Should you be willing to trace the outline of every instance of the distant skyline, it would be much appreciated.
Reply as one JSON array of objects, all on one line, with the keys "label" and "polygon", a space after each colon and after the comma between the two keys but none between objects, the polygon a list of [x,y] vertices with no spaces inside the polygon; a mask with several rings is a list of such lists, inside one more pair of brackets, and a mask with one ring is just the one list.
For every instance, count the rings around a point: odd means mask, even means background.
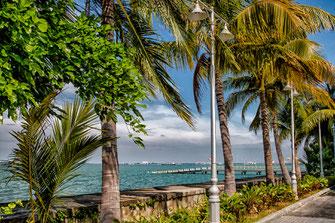
[{"label": "distant skyline", "polygon": [[[170,73],[173,79],[179,87],[182,95],[186,104],[190,106],[197,120],[196,131],[194,131],[173,112],[162,99],[155,100],[144,102],[149,106],[145,109],[141,109],[147,128],[148,136],[142,136],[147,149],[143,149],[134,144],[128,137],[128,133],[127,129],[123,123],[119,122],[117,127],[119,139],[118,141],[119,163],[139,163],[143,161],[156,162],[207,162],[210,156],[209,125],[209,91],[203,96],[203,115],[198,115],[193,101],[192,78],[193,72],[187,69],[181,71],[171,70]],[[245,124],[241,125],[241,113],[240,109],[236,109],[232,114],[229,120],[229,125],[234,161],[241,163],[250,161],[259,163],[264,162],[264,158],[261,132],[256,135],[252,132],[248,131],[249,125],[255,113],[254,109],[250,110],[247,115]],[[4,124],[0,126],[0,160],[7,159],[11,151],[15,146],[14,138],[8,132],[14,130],[19,130],[19,121],[15,123],[5,117]],[[335,65],[335,32],[327,32],[313,35],[309,38],[323,45],[322,49],[324,57]],[[335,0],[322,0],[316,1],[310,0],[298,1],[299,3],[318,7],[326,11],[335,15]],[[74,88],[68,85],[66,90],[60,95],[58,103],[74,99]],[[217,144],[218,162],[223,162],[223,159],[220,134],[217,127]],[[285,159],[290,156],[290,145],[288,141],[285,141],[282,146]],[[101,150],[99,149],[94,155],[90,161],[92,163],[101,163]],[[277,156],[275,151],[272,134],[271,132],[271,140],[273,160],[277,160]],[[163,38],[167,38],[165,31],[160,31]],[[300,149],[299,156],[302,157],[302,149]],[[229,96],[225,94],[225,99]]]}]

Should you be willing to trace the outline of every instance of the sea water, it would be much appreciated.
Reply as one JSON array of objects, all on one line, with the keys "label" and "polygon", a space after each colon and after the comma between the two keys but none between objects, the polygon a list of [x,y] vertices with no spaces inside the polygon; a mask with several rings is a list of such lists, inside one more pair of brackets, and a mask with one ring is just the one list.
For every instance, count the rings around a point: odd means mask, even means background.
[{"label": "sea water", "polygon": [[[120,190],[125,190],[160,186],[197,183],[208,182],[210,181],[210,174],[153,174],[152,171],[166,170],[183,169],[194,168],[209,167],[209,165],[193,165],[189,164],[181,165],[150,165],[120,165],[119,169],[120,177]],[[101,178],[102,168],[101,164],[86,164],[77,171],[81,175],[72,180],[68,188],[61,193],[64,195],[73,195],[95,193],[101,192]],[[28,200],[28,186],[26,183],[19,181],[7,181],[10,174],[2,164],[2,169],[0,165],[0,203],[11,202],[19,199],[24,200]],[[251,172],[246,175],[242,175],[238,172],[235,173],[236,178],[255,177],[255,173]],[[218,177],[220,181],[224,180],[224,174],[219,173]]]}]

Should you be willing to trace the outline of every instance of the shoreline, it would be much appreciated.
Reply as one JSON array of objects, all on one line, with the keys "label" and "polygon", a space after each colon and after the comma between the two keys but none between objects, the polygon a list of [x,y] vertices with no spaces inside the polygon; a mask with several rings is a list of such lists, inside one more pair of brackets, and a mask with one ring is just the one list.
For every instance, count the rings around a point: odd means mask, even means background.
[{"label": "shoreline", "polygon": [[[139,215],[148,216],[157,215],[162,212],[169,213],[177,208],[186,206],[191,207],[195,205],[197,201],[204,198],[210,185],[210,181],[209,183],[185,184],[153,187],[149,188],[144,188],[132,190],[124,190],[120,192],[122,216],[122,220],[136,219]],[[97,193],[93,194],[86,194],[70,196],[65,196],[60,198],[61,202],[67,205],[55,207],[58,210],[64,210],[70,218],[74,218],[77,213],[85,209],[93,210],[96,214],[100,207],[100,197],[101,193]],[[24,222],[24,219],[29,215],[29,211],[21,207],[13,210],[13,215],[7,215],[3,220],[3,222],[14,223]],[[265,181],[265,176],[259,176],[257,177],[253,177],[240,179],[236,179],[237,188],[240,188],[244,185],[255,185]],[[224,180],[217,183],[221,193],[224,188]],[[283,181],[283,179],[281,175],[274,176],[277,184]],[[9,203],[0,203],[0,206],[5,205]]]}]

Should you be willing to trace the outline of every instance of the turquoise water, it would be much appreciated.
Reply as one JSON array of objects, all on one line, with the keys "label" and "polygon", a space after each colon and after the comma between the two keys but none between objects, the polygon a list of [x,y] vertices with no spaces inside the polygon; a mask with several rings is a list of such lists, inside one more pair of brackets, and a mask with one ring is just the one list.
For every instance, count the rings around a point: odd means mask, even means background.
[{"label": "turquoise water", "polygon": [[[120,190],[125,190],[159,186],[209,182],[210,178],[210,174],[152,174],[151,171],[180,169],[208,167],[208,165],[120,165]],[[64,191],[64,195],[72,195],[92,193],[96,193],[101,192],[101,174],[102,168],[100,164],[87,164],[77,171],[82,175],[74,179],[71,183],[70,187]],[[22,182],[12,181],[8,182],[9,173],[4,168],[0,168],[0,203],[8,202],[21,199],[25,201],[28,197],[28,189],[26,184]],[[236,172],[236,178],[254,177],[257,174],[253,173],[242,175],[238,172]],[[224,178],[224,175],[219,173],[218,177],[221,182]]]}]

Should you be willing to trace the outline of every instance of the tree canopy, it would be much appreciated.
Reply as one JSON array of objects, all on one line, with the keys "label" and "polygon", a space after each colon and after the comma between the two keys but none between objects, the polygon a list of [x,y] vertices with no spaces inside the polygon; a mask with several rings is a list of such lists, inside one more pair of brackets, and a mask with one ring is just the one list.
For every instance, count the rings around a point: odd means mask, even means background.
[{"label": "tree canopy", "polygon": [[111,26],[101,26],[98,18],[92,16],[88,18],[83,15],[75,17],[68,8],[74,7],[71,0],[47,1],[19,0],[6,0],[0,2],[0,37],[1,41],[0,48],[0,114],[8,111],[8,117],[14,120],[16,119],[18,110],[24,112],[24,108],[30,105],[35,105],[52,92],[62,89],[66,83],[71,83],[76,87],[81,98],[88,99],[95,96],[97,102],[95,108],[100,117],[108,114],[107,118],[116,120],[117,114],[123,117],[126,123],[132,126],[135,131],[144,131],[144,127],[140,122],[141,116],[137,108],[139,106],[138,101],[144,100],[147,94],[142,84],[143,80],[134,67],[132,59],[132,51],[121,44],[106,40],[106,34],[111,30]]}]

